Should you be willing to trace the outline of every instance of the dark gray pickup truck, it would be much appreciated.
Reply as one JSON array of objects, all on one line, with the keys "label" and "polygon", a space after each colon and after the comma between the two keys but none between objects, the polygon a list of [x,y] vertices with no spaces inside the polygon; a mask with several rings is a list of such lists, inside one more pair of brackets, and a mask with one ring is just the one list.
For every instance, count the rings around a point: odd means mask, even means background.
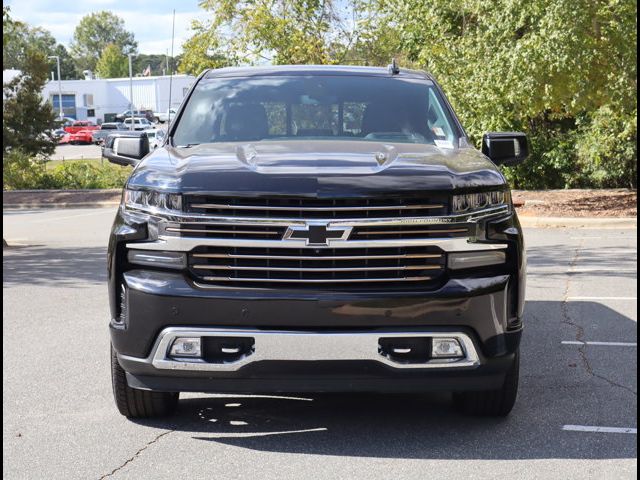
[{"label": "dark gray pickup truck", "polygon": [[271,393],[276,392],[398,392],[450,391],[461,412],[499,416],[510,413],[517,395],[526,263],[522,232],[505,179],[496,164],[514,165],[528,157],[528,141],[522,133],[486,133],[480,151],[474,148],[436,81],[427,73],[391,67],[387,68],[332,66],[288,66],[210,70],[200,75],[173,120],[163,144],[151,153],[146,136],[110,135],[103,154],[114,163],[136,165],[127,183],[111,234],[108,258],[113,391],[119,411],[130,418],[171,414],[181,392]]}]

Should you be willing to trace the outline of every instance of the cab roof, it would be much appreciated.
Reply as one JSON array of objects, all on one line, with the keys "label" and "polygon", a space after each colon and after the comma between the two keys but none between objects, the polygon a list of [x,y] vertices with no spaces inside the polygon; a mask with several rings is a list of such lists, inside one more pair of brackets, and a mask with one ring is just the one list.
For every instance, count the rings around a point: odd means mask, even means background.
[{"label": "cab roof", "polygon": [[424,71],[405,69],[400,69],[399,73],[395,74],[391,74],[388,68],[384,67],[333,65],[268,65],[270,66],[234,67],[228,67],[217,69],[209,69],[203,73],[203,78],[209,79],[214,78],[246,77],[263,76],[305,76],[309,75],[316,76],[367,76],[390,77],[408,78],[428,80],[434,81],[431,75]]}]

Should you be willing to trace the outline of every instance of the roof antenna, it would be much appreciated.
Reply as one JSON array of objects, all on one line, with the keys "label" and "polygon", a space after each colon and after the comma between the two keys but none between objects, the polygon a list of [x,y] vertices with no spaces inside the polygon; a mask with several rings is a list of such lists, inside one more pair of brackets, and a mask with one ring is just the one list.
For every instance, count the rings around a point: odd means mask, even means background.
[{"label": "roof antenna", "polygon": [[391,75],[396,75],[400,73],[400,70],[398,66],[395,58],[392,58],[392,63],[388,65],[388,70]]}]

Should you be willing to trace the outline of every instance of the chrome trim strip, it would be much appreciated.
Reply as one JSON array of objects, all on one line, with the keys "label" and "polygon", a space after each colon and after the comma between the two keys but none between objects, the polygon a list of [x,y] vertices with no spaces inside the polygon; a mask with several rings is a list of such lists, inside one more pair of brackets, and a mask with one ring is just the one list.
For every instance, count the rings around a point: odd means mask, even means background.
[{"label": "chrome trim strip", "polygon": [[[348,218],[344,219],[326,218],[311,219],[297,218],[279,218],[215,216],[206,214],[166,212],[155,210],[150,214],[158,221],[164,221],[178,223],[196,223],[201,222],[215,224],[251,225],[260,226],[304,226],[311,222],[317,222],[336,227],[345,226],[357,227],[378,226],[425,225],[434,225],[458,223],[474,223],[479,220],[496,216],[510,214],[511,210],[509,204],[481,210],[475,212],[453,215],[428,217],[424,216],[381,218]],[[137,211],[128,207],[127,212],[133,213]],[[139,211],[141,213],[149,215],[150,212]]]},{"label": "chrome trim strip", "polygon": [[[274,331],[220,328],[168,327],[160,333],[148,358],[121,356],[128,361],[150,364],[160,370],[202,371],[225,372],[236,371],[251,363],[263,361],[296,361],[301,362],[342,360],[347,361],[375,361],[397,369],[431,369],[474,368],[480,365],[480,359],[472,339],[467,334],[457,331],[444,332],[424,331],[365,332],[332,332]],[[201,359],[186,358],[182,359],[168,357],[169,350],[176,337],[249,337],[254,339],[253,351],[237,360],[221,363],[208,363]],[[460,342],[465,356],[460,359],[433,359],[423,363],[402,363],[391,359],[380,351],[379,339],[392,337],[436,338],[440,337],[455,338]]]},{"label": "chrome trim strip", "polygon": [[[506,249],[509,245],[502,243],[473,243],[464,237],[452,238],[399,239],[361,240],[352,240],[334,243],[330,246],[322,246],[306,247],[305,240],[290,239],[286,240],[233,239],[233,247],[272,248],[367,248],[431,246],[437,247],[446,252],[454,252],[496,250]],[[127,248],[150,250],[189,251],[199,246],[230,247],[230,238],[200,238],[169,236],[160,235],[156,241],[128,243]]]},{"label": "chrome trim strip", "polygon": [[360,255],[330,256],[319,257],[311,256],[285,255],[257,255],[235,254],[208,254],[196,253],[191,256],[195,258],[248,259],[279,260],[364,260],[397,259],[409,259],[432,258],[441,258],[443,254],[413,254],[391,255],[368,255],[370,256]]},{"label": "chrome trim strip", "polygon": [[193,229],[178,227],[168,227],[164,229],[169,232],[188,233],[200,233],[223,234],[243,234],[266,235],[274,235],[281,236],[282,232],[262,231],[238,230],[215,230],[197,229]]},{"label": "chrome trim strip", "polygon": [[[413,270],[440,270],[444,266],[436,265],[413,265],[391,266],[369,267],[339,267],[335,268],[331,267],[272,267],[250,266],[218,265],[193,265],[194,269],[215,270],[229,270],[252,271],[296,272],[349,272],[372,271],[390,271]],[[331,282],[331,279],[327,279],[326,282]],[[273,281],[278,279],[269,279]]]},{"label": "chrome trim strip", "polygon": [[433,209],[444,208],[444,204],[421,205],[423,204],[409,205],[383,206],[370,206],[348,207],[337,206],[327,207],[315,207],[293,206],[289,207],[283,206],[261,206],[221,204],[205,204],[190,204],[192,208],[216,209],[247,210],[268,211],[272,210],[277,211],[292,211],[315,212],[322,212],[345,211],[396,210],[411,209],[409,210],[426,209]]},{"label": "chrome trim strip", "polygon": [[367,230],[363,231],[361,230],[356,232],[356,236],[365,235],[396,235],[419,234],[448,233],[457,233],[466,232],[469,230],[466,228],[459,229],[432,230],[400,230],[396,231],[378,230]]},{"label": "chrome trim strip", "polygon": [[[201,279],[211,282],[228,282],[275,283],[296,283],[319,284],[352,283],[370,283],[393,282],[427,281],[432,279],[432,277],[424,276],[392,278],[360,278],[338,279],[308,279],[286,278],[246,278],[224,277],[214,277],[208,276]],[[211,288],[215,286],[194,282],[195,285],[200,288]]]}]

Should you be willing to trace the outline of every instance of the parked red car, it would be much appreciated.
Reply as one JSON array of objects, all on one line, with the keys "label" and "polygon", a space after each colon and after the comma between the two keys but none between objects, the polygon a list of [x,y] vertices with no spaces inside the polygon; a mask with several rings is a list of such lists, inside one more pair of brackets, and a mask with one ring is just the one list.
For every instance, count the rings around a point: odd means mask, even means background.
[{"label": "parked red car", "polygon": [[76,133],[82,130],[96,130],[100,128],[99,126],[89,121],[84,120],[80,121],[74,121],[72,125],[64,127],[65,132],[70,133]]},{"label": "parked red car", "polygon": [[93,138],[93,134],[95,130],[84,129],[73,133],[67,133],[59,140],[58,144],[78,144],[82,143],[85,144],[89,144],[94,143]]}]

